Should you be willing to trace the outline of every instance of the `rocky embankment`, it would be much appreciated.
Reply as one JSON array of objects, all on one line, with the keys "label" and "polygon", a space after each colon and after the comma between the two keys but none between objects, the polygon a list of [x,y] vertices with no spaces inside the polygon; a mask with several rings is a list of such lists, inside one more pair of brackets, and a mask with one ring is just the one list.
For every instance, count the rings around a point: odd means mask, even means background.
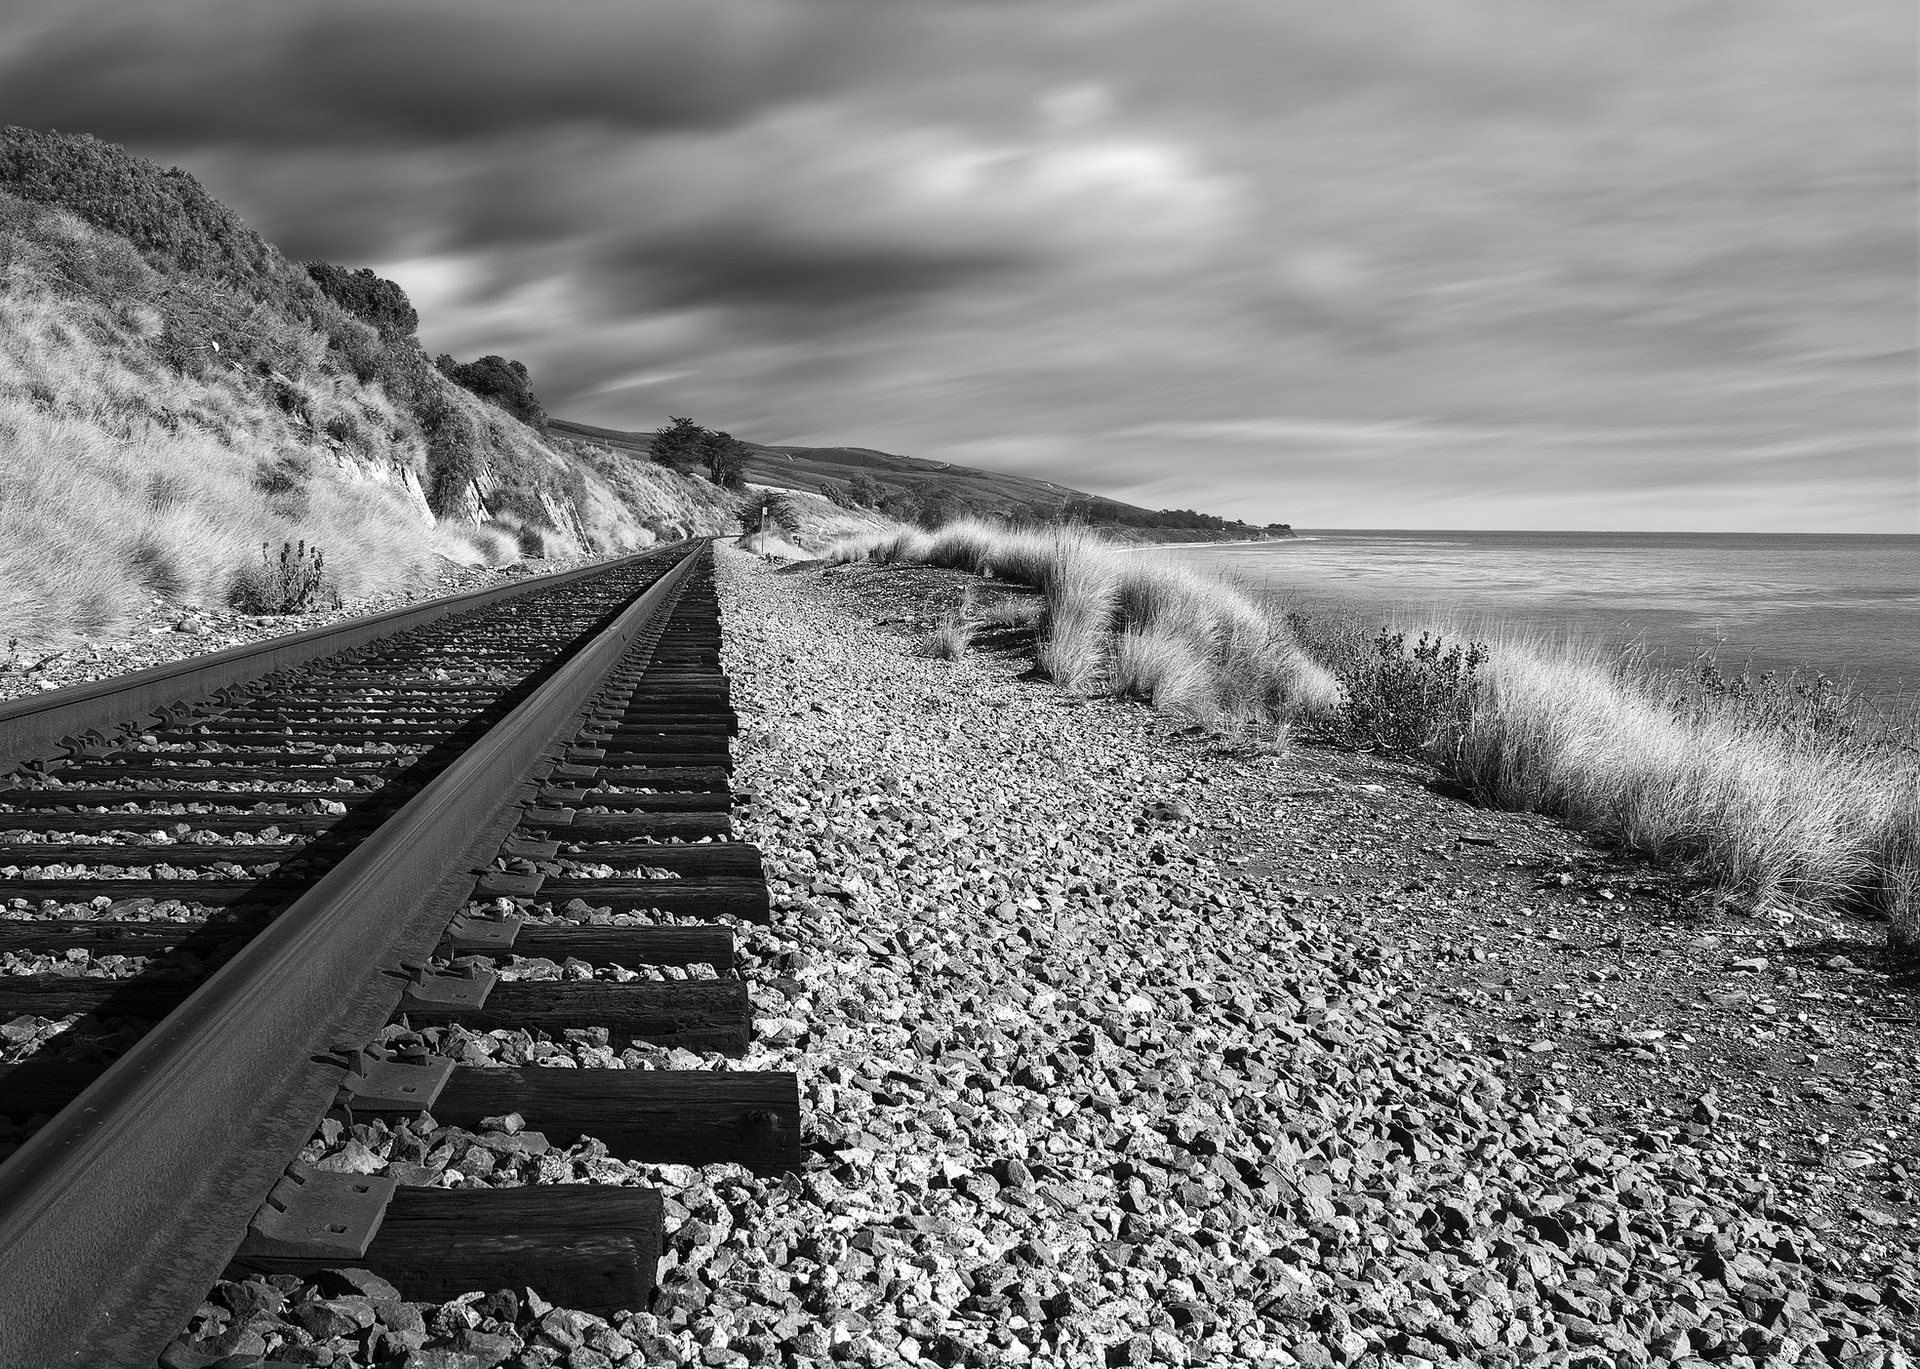
[{"label": "rocky embankment", "polygon": [[1480,812],[1429,788],[1409,769],[1310,745],[1279,755],[1240,750],[1134,705],[1074,700],[1030,677],[1020,644],[953,664],[916,654],[921,631],[959,597],[962,576],[914,568],[775,569],[723,548],[720,578],[740,731],[741,835],[764,846],[776,901],[772,927],[740,929],[758,1040],[740,1062],[587,1039],[543,1043],[514,1032],[428,1043],[469,1060],[601,1068],[795,1068],[811,1140],[804,1173],[779,1177],[620,1164],[590,1142],[561,1152],[508,1117],[472,1136],[449,1128],[334,1128],[310,1149],[324,1164],[437,1185],[645,1181],[666,1191],[670,1245],[654,1309],[609,1323],[494,1290],[435,1308],[403,1305],[383,1286],[223,1285],[177,1351],[193,1367],[236,1345],[290,1362],[448,1369],[855,1364],[1226,1365],[1909,1366],[1918,1344],[1912,997],[1871,962],[1870,931],[1712,909],[1670,879],[1614,863],[1538,818]]}]

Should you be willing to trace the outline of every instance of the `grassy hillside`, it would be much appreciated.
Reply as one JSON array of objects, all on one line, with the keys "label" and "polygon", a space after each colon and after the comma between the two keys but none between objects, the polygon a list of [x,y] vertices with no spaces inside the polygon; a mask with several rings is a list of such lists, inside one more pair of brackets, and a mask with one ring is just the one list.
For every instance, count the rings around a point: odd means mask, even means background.
[{"label": "grassy hillside", "polygon": [[[928,502],[940,506],[941,517],[924,518],[928,523],[977,514],[1026,521],[1072,521],[1111,529],[1117,527],[1170,535],[1249,537],[1282,533],[1282,525],[1266,528],[1180,511],[1156,511],[1107,499],[1052,482],[856,447],[768,446],[748,442],[747,480],[756,484],[816,493],[831,485],[842,500],[863,481],[872,481],[862,502],[909,521]],[[622,432],[555,418],[552,429],[643,456],[650,450],[651,432]]]},{"label": "grassy hillside", "polygon": [[325,594],[357,595],[422,579],[436,557],[501,564],[522,556],[624,551],[664,537],[731,530],[740,497],[712,485],[543,428],[524,373],[497,358],[461,366],[426,357],[414,336],[417,319],[403,292],[369,272],[289,262],[183,172],[161,169],[97,139],[0,128],[0,586],[0,637],[32,642],[109,629],[150,594],[188,603],[246,599],[266,545],[300,542],[325,550]]}]

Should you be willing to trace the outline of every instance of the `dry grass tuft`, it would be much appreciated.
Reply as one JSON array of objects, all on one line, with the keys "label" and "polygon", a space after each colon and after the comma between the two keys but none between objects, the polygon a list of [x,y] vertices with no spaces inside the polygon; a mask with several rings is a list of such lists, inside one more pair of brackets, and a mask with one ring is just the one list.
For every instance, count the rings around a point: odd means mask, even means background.
[{"label": "dry grass tuft", "polygon": [[1035,628],[1043,615],[1044,605],[1036,596],[1005,594],[978,605],[974,611],[975,621],[982,626],[1002,628]]},{"label": "dry grass tuft", "polygon": [[1115,636],[1109,678],[1113,694],[1139,699],[1162,709],[1198,716],[1209,715],[1214,681],[1211,661],[1181,635],[1148,629],[1130,629]]},{"label": "dry grass tuft", "polygon": [[945,613],[938,626],[921,643],[921,653],[931,658],[957,661],[963,659],[970,649],[975,626],[968,616],[965,604]]}]

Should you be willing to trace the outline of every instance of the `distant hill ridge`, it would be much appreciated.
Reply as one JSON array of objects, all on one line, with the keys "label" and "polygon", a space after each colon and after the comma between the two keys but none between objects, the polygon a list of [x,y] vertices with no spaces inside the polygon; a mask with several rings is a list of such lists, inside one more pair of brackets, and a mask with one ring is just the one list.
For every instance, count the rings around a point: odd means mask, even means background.
[{"label": "distant hill ridge", "polygon": [[[863,502],[906,519],[921,514],[979,514],[1045,521],[1071,521],[1161,533],[1186,533],[1253,538],[1292,534],[1284,523],[1262,527],[1187,510],[1151,510],[1040,479],[851,446],[816,447],[776,446],[748,442],[747,480],[752,483],[816,493],[829,486],[844,499],[862,474],[881,491]],[[623,431],[553,418],[552,429],[621,450],[644,454],[650,451],[652,433]]]}]

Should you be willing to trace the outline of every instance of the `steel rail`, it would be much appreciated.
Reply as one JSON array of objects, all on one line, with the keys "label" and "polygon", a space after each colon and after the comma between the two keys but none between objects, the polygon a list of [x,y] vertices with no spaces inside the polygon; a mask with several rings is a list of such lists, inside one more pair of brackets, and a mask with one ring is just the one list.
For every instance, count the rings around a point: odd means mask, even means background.
[{"label": "steel rail", "polygon": [[57,755],[64,740],[92,730],[109,731],[175,702],[202,699],[225,688],[253,683],[267,676],[419,627],[452,614],[487,608],[534,591],[562,586],[658,553],[658,548],[613,561],[529,578],[510,584],[451,596],[88,683],[0,703],[0,775],[21,762]]},{"label": "steel rail", "polygon": [[473,878],[538,790],[532,774],[560,755],[609,671],[675,598],[688,573],[711,548],[702,542],[544,681],[515,709],[320,880],[0,1166],[0,1367],[18,1369],[63,1365],[148,1369],[243,1241],[250,1218],[331,1105],[345,1069],[327,1053],[364,1043],[391,1017],[406,982],[394,967],[429,955]]}]

